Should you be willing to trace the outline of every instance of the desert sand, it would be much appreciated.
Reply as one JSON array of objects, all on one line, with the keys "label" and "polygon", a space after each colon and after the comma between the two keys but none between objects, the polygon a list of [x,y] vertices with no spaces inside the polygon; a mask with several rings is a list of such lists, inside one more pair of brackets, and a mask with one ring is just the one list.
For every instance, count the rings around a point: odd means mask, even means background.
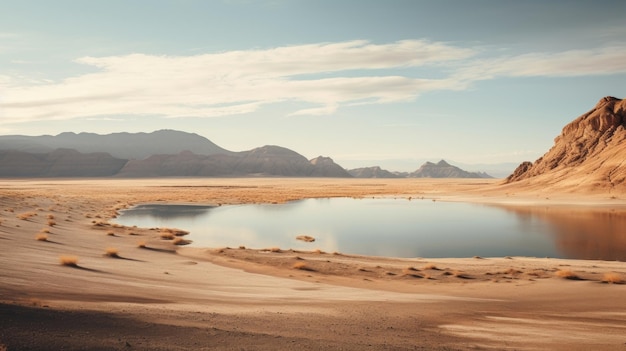
[{"label": "desert sand", "polygon": [[560,193],[538,187],[524,190],[498,180],[336,179],[81,179],[0,180],[0,350],[404,350],[626,350],[626,262],[517,257],[415,258],[368,257],[316,251],[298,252],[285,248],[196,248],[180,246],[162,238],[165,229],[125,227],[113,223],[118,211],[140,203],[190,203],[205,204],[276,203],[311,197],[370,197],[382,196],[424,198],[439,201],[468,201],[533,210],[547,206],[590,213],[604,210],[623,217],[626,212],[626,195],[598,190],[590,194]]}]

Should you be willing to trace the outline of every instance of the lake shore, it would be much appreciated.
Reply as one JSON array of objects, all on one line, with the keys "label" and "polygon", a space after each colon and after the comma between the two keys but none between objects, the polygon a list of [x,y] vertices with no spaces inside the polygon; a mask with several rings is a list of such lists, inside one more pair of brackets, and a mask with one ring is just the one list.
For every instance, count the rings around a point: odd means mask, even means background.
[{"label": "lake shore", "polygon": [[[121,227],[109,221],[121,210],[140,203],[234,204],[245,203],[278,203],[310,197],[407,197],[534,208],[545,207],[574,209],[585,213],[601,209],[622,215],[626,210],[626,195],[601,191],[583,196],[575,193],[551,193],[540,189],[524,192],[509,186],[498,186],[499,180],[333,179],[82,179],[0,180],[0,262],[4,268],[0,273],[0,346],[9,349],[111,349],[154,350],[199,349],[223,350],[326,349],[429,349],[440,350],[495,349],[622,350],[626,342],[626,303],[622,297],[626,291],[626,262],[516,257],[449,259],[371,257],[314,251],[293,251],[288,249],[188,248],[163,239],[164,229]],[[79,261],[62,265],[59,256],[74,257]]]}]

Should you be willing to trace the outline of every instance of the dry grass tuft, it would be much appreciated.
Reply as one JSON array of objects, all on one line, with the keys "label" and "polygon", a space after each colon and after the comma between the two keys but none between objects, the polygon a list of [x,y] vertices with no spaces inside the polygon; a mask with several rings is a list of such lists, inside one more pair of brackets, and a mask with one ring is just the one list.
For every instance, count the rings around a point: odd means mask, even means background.
[{"label": "dry grass tuft", "polygon": [[622,284],[626,283],[626,282],[619,273],[609,272],[611,273],[605,273],[603,276],[602,282],[605,283],[618,284]]},{"label": "dry grass tuft", "polygon": [[297,262],[293,264],[292,268],[295,269],[307,271],[315,271],[304,262]]},{"label": "dry grass tuft", "polygon": [[119,250],[117,248],[109,247],[110,248],[106,248],[105,253],[106,256],[114,258],[120,258],[119,254]]},{"label": "dry grass tuft", "polygon": [[273,248],[268,248],[270,249],[266,250],[274,253],[279,253],[283,251],[278,247],[271,247]]},{"label": "dry grass tuft", "polygon": [[190,240],[186,240],[180,237],[176,237],[173,241],[172,243],[175,245],[179,245],[179,246],[183,245],[187,245],[191,243],[191,241]]},{"label": "dry grass tuft", "polygon": [[52,220],[55,219],[54,215],[50,214],[48,214],[47,216],[47,220],[48,219]]},{"label": "dry grass tuft", "polygon": [[42,233],[50,233],[50,230],[47,228],[43,228],[39,231]]},{"label": "dry grass tuft", "polygon": [[174,236],[184,236],[189,234],[189,231],[173,228],[162,228],[160,229],[162,233],[168,233]]},{"label": "dry grass tuft", "polygon": [[38,233],[35,238],[38,241],[47,241],[48,239],[48,235],[44,233]]},{"label": "dry grass tuft", "polygon": [[115,236],[115,233],[111,231],[109,231],[108,233],[107,231],[107,236]]},{"label": "dry grass tuft", "polygon": [[69,255],[63,255],[59,257],[60,261],[60,264],[64,266],[74,267],[78,267],[78,258],[77,256]]},{"label": "dry grass tuft", "polygon": [[57,224],[56,221],[52,220],[54,219],[50,219],[47,221],[47,225],[51,227],[55,226]]},{"label": "dry grass tuft", "polygon": [[577,274],[570,270],[557,270],[555,274],[558,277],[571,280],[579,280],[580,278]]},{"label": "dry grass tuft", "polygon": [[35,212],[26,212],[17,215],[17,218],[21,220],[27,220],[31,218],[32,217],[37,216],[37,213]]},{"label": "dry grass tuft", "polygon": [[316,249],[312,251],[312,253],[319,254],[325,254],[325,252],[320,249]]},{"label": "dry grass tuft", "polygon": [[146,241],[142,241],[144,240],[140,241],[137,244],[138,247],[141,248],[147,248],[147,244]]},{"label": "dry grass tuft", "polygon": [[240,244],[239,249],[244,250],[246,249],[246,247],[242,245],[241,246]]},{"label": "dry grass tuft", "polygon": [[434,264],[428,264],[423,267],[424,270],[441,270]]},{"label": "dry grass tuft", "polygon": [[172,233],[168,232],[164,232],[160,234],[160,238],[166,240],[173,240],[175,237],[176,236]]}]

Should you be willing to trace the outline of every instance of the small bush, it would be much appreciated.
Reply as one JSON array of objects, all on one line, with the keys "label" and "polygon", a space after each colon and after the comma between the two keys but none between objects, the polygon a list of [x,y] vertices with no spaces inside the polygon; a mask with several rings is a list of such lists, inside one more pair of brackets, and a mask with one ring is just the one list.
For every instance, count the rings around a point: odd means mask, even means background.
[{"label": "small bush", "polygon": [[175,235],[169,232],[165,232],[160,234],[160,238],[166,240],[173,240],[175,237]]},{"label": "small bush", "polygon": [[64,266],[74,267],[78,267],[78,260],[79,260],[77,256],[69,255],[62,255],[64,256],[60,256],[60,264]]},{"label": "small bush", "polygon": [[44,233],[40,233],[36,235],[35,239],[38,241],[47,241],[48,239],[48,235]]},{"label": "small bush", "polygon": [[52,220],[55,219],[54,215],[50,214],[48,214],[47,216],[47,220],[48,219]]},{"label": "small bush", "polygon": [[115,236],[115,233],[111,231],[109,231],[108,233],[107,231],[107,236]]},{"label": "small bush", "polygon": [[423,267],[424,270],[441,270],[434,264],[428,264]]},{"label": "small bush", "polygon": [[114,258],[119,258],[119,251],[117,248],[109,247],[110,248],[106,248],[105,253],[106,256]]},{"label": "small bush", "polygon": [[621,275],[617,273],[612,272],[610,273],[605,273],[603,277],[602,282],[606,283],[619,284],[624,284],[625,282]]},{"label": "small bush", "polygon": [[577,275],[577,274],[570,270],[559,270],[554,274],[558,277],[571,280],[577,280],[581,278]]},{"label": "small bush", "polygon": [[52,220],[54,219],[50,219],[47,221],[47,225],[51,227],[55,226],[57,224],[56,221]]},{"label": "small bush", "polygon": [[18,215],[17,214],[17,218],[21,220],[27,220],[31,218],[32,217],[37,216],[37,213],[35,212],[24,212],[26,213],[22,213]]},{"label": "small bush", "polygon": [[137,244],[138,247],[141,248],[147,248],[147,244],[146,241],[142,241],[144,240],[140,241]]},{"label": "small bush", "polygon": [[283,251],[278,247],[273,247],[269,249],[269,251],[275,253],[279,253]]},{"label": "small bush", "polygon": [[293,264],[292,268],[295,269],[307,271],[314,271],[313,269],[308,266],[305,262],[297,262]]}]

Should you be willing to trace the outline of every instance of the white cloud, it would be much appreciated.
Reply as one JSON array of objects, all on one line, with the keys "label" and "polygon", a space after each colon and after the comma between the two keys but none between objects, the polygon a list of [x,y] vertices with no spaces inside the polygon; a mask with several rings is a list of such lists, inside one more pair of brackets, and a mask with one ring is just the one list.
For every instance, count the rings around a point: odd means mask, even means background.
[{"label": "white cloud", "polygon": [[596,49],[584,50],[573,50],[555,53],[532,53],[508,57],[493,58],[468,62],[463,69],[459,70],[458,78],[466,80],[483,80],[495,78],[499,76],[518,77],[567,77],[616,74],[626,73],[626,46],[615,46]]},{"label": "white cloud", "polygon": [[[76,62],[96,68],[96,72],[68,78],[55,83],[18,77],[0,76],[0,115],[4,123],[125,115],[154,115],[172,118],[183,117],[209,117],[251,113],[268,104],[284,102],[300,102],[308,108],[295,109],[290,115],[324,115],[333,113],[343,106],[411,101],[424,92],[440,90],[464,90],[475,81],[501,77],[548,76],[578,76],[626,73],[626,47],[618,46],[589,50],[577,50],[553,53],[532,53],[515,56],[486,57],[488,52],[422,40],[408,40],[379,45],[359,40],[337,43],[323,43],[189,56],[159,56],[140,54],[104,57],[81,57]],[[439,79],[419,79],[415,66],[444,76]]]},{"label": "white cloud", "polygon": [[[99,72],[68,78],[56,84],[23,85],[7,89],[1,105],[4,120],[15,122],[45,119],[67,119],[103,115],[129,114],[158,115],[169,117],[209,117],[253,112],[266,104],[288,101],[299,101],[320,106],[293,112],[293,114],[330,114],[343,104],[361,100],[369,100],[373,103],[384,103],[410,100],[423,91],[454,88],[452,81],[415,79],[401,76],[367,76],[367,71],[420,66],[468,58],[474,54],[473,50],[419,40],[408,40],[386,44],[372,44],[366,41],[355,41],[280,47],[266,50],[232,51],[223,53],[173,57],[136,54],[124,56],[78,58],[76,62],[96,67]],[[340,76],[333,78],[315,78],[327,73]],[[356,71],[360,74],[343,77],[345,71]]]}]

